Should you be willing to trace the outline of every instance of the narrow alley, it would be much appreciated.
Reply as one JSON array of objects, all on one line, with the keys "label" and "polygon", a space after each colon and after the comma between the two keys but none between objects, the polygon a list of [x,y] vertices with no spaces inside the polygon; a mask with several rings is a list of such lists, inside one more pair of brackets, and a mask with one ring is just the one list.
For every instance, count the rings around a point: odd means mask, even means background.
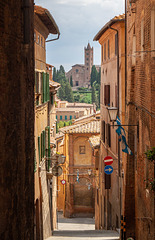
[{"label": "narrow alley", "polygon": [[109,230],[95,230],[95,222],[94,218],[64,218],[60,212],[58,215],[58,228],[57,230],[53,232],[53,236],[45,240],[63,240],[67,239],[74,240],[86,240],[90,239],[95,240],[115,240],[119,239],[119,235],[118,232]]}]

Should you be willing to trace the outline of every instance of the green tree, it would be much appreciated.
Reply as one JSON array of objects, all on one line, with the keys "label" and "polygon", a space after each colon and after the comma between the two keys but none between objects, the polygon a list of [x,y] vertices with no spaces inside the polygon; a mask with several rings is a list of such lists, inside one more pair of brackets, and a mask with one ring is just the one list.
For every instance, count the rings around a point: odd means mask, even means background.
[{"label": "green tree", "polygon": [[73,92],[71,87],[69,83],[70,82],[66,82],[65,87],[65,97],[68,102],[73,102],[74,101]]},{"label": "green tree", "polygon": [[73,87],[72,74],[70,77],[70,86]]},{"label": "green tree", "polygon": [[95,81],[92,86],[92,103],[96,103],[96,92],[95,89],[96,91],[95,86]]},{"label": "green tree", "polygon": [[53,69],[53,81],[57,81],[57,72],[55,66]]},{"label": "green tree", "polygon": [[91,86],[92,87],[94,82],[97,81],[97,77],[98,73],[94,64],[92,67],[90,80]]}]

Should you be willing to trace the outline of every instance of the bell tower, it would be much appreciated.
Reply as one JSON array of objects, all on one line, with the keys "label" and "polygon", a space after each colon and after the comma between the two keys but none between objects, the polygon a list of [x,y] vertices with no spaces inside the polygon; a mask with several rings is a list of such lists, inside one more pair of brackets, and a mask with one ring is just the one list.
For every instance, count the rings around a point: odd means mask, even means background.
[{"label": "bell tower", "polygon": [[90,77],[91,71],[93,64],[93,46],[92,49],[89,42],[87,46],[87,47],[84,48],[85,52],[85,82],[90,82]]}]

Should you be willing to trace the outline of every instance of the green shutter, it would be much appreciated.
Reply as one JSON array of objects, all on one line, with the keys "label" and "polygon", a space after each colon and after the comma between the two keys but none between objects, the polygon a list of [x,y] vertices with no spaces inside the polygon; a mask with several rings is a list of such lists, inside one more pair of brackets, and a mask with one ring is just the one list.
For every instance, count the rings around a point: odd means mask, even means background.
[{"label": "green shutter", "polygon": [[50,99],[50,95],[49,86],[49,73],[46,73],[46,90],[47,88],[46,92],[47,96],[47,101],[51,100]]},{"label": "green shutter", "polygon": [[45,157],[45,130],[43,130],[43,157]]},{"label": "green shutter", "polygon": [[41,133],[41,161],[43,157],[43,133]]},{"label": "green shutter", "polygon": [[39,160],[39,164],[41,160],[41,154],[40,141],[40,137],[38,137],[38,148]]},{"label": "green shutter", "polygon": [[41,77],[41,83],[42,81],[41,88],[41,95],[42,103],[44,103],[44,72],[42,72]]},{"label": "green shutter", "polygon": [[44,102],[48,101],[47,100],[47,86],[46,73],[44,73]]},{"label": "green shutter", "polygon": [[46,129],[48,132],[48,147],[47,151],[48,163],[48,172],[51,164],[50,163],[50,127],[48,126],[47,125]]},{"label": "green shutter", "polygon": [[37,90],[37,72],[35,70],[35,94]]},{"label": "green shutter", "polygon": [[47,97],[46,94],[47,96],[46,91],[46,73],[42,72],[42,103],[45,103],[47,101]]}]

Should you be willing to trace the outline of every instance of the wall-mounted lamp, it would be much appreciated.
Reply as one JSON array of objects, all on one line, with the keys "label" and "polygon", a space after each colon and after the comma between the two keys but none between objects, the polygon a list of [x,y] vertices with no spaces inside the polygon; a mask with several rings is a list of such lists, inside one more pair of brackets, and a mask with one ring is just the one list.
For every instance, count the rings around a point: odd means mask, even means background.
[{"label": "wall-mounted lamp", "polygon": [[108,112],[109,116],[111,122],[115,122],[117,118],[118,108],[114,107],[107,107]]}]

